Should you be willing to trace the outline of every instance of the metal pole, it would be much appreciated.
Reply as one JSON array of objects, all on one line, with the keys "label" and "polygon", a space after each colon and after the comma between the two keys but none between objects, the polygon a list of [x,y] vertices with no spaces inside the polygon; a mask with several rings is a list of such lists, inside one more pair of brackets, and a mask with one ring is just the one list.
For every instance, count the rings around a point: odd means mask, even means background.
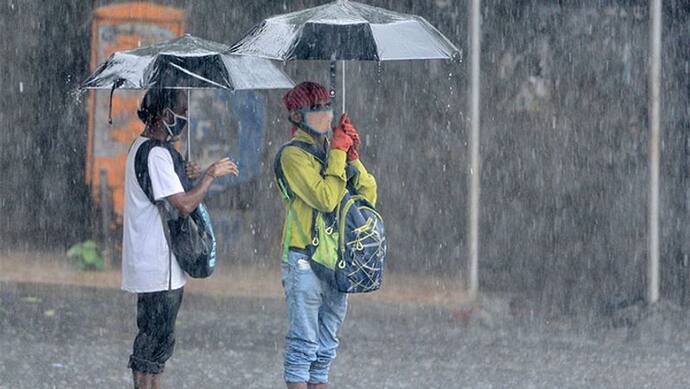
[{"label": "metal pole", "polygon": [[647,273],[647,302],[651,304],[657,302],[659,298],[659,189],[660,143],[661,128],[660,123],[660,81],[661,59],[661,0],[649,0],[650,22],[650,46],[649,69],[649,129],[650,133],[649,148],[649,171],[650,169],[648,220],[649,225],[648,248],[649,253]]},{"label": "metal pole", "polygon": [[470,70],[471,74],[469,108],[470,118],[470,167],[469,172],[470,196],[468,228],[468,294],[471,299],[476,298],[478,291],[479,228],[480,177],[480,152],[479,148],[480,124],[480,64],[481,42],[480,38],[481,30],[481,17],[480,6],[481,0],[470,0],[469,6],[470,46],[471,53],[470,58]]}]

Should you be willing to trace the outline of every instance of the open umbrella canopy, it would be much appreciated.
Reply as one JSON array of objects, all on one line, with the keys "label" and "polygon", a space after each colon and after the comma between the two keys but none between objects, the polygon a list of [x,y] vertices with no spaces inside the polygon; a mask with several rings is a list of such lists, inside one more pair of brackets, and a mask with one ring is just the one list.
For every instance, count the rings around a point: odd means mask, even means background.
[{"label": "open umbrella canopy", "polygon": [[253,27],[243,39],[233,45],[231,52],[267,58],[285,60],[367,60],[376,61],[434,59],[450,59],[460,56],[460,51],[443,35],[422,17],[399,13],[347,0],[338,0],[336,2],[292,13],[271,17]]},{"label": "open umbrella canopy", "polygon": [[206,88],[219,88],[233,90],[268,89],[290,89],[294,84],[280,68],[267,59],[230,54],[228,46],[189,35],[185,36],[154,45],[112,54],[104,63],[100,64],[94,73],[80,85],[80,89],[147,89],[151,87],[191,89]]}]

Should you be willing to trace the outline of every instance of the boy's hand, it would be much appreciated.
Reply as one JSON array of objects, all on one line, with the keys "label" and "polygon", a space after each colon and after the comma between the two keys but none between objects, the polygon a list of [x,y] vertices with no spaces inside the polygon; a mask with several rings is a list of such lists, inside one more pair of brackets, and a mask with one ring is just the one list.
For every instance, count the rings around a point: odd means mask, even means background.
[{"label": "boy's hand", "polygon": [[236,163],[232,161],[228,158],[224,158],[217,161],[210,165],[206,171],[206,175],[212,178],[222,177],[227,175],[232,174],[236,176],[240,174]]},{"label": "boy's hand", "polygon": [[347,155],[347,161],[350,162],[354,161],[359,159],[359,154],[357,149],[354,145],[348,150]]},{"label": "boy's hand", "polygon": [[339,128],[352,139],[352,146],[348,149],[347,154],[347,161],[353,161],[359,159],[358,148],[361,142],[359,135],[356,129],[351,122],[347,113],[343,113],[340,119],[339,124]]},{"label": "boy's hand", "polygon": [[336,127],[333,131],[333,135],[331,143],[331,149],[337,149],[343,151],[347,153],[353,144],[353,140],[343,131],[341,127]]},{"label": "boy's hand", "polygon": [[190,161],[185,164],[185,168],[187,176],[189,179],[194,180],[200,176],[201,172],[201,168],[199,163],[195,161]]}]

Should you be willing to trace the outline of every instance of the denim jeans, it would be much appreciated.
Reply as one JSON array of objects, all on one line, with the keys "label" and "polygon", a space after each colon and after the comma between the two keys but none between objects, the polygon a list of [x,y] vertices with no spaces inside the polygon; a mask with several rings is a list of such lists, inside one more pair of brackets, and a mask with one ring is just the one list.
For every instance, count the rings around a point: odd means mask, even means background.
[{"label": "denim jeans", "polygon": [[338,344],[337,333],[347,312],[347,294],[339,292],[324,281],[320,280],[312,270],[306,254],[290,250],[287,263],[282,263],[282,279],[288,311],[288,327],[284,360],[284,378],[286,383],[328,383],[329,368],[336,355]]}]

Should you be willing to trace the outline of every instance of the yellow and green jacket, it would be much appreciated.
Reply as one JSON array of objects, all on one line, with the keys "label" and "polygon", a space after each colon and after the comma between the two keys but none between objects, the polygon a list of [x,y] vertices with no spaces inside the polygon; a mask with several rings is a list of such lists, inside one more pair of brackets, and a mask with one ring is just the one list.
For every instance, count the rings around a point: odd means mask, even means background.
[{"label": "yellow and green jacket", "polygon": [[[309,245],[312,234],[312,209],[325,213],[332,212],[340,202],[346,190],[346,175],[347,155],[344,151],[332,149],[328,151],[328,165],[322,177],[321,172],[321,163],[313,156],[306,151],[296,147],[286,147],[280,158],[280,164],[289,186],[295,195],[292,205],[294,214],[292,223],[288,223],[287,216],[283,226],[283,245],[285,245],[285,239],[289,237],[287,244],[290,248],[304,249]],[[360,160],[349,162],[359,173],[355,186],[358,192],[375,206],[377,198],[377,185],[374,176],[370,175]],[[314,139],[300,128],[295,134],[293,140],[314,144]],[[286,215],[289,210],[289,204],[285,201]],[[299,226],[303,228],[303,232],[299,232]]]}]

